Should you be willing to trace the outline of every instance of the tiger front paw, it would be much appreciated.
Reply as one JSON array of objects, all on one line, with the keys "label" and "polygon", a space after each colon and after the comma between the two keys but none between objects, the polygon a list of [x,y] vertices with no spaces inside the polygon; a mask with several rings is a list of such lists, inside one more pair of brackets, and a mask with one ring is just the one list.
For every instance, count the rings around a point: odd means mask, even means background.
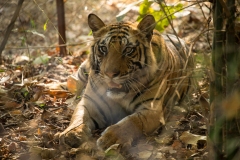
[{"label": "tiger front paw", "polygon": [[109,127],[103,132],[101,137],[97,140],[97,144],[101,149],[105,150],[111,146],[115,144],[119,144],[119,147],[122,152],[127,152],[127,151],[131,146],[133,139],[133,138],[130,133],[131,133],[131,130],[122,128],[118,125],[113,125]]},{"label": "tiger front paw", "polygon": [[76,127],[70,130],[68,128],[60,134],[56,135],[59,139],[60,144],[68,145],[69,146],[73,148],[77,148],[78,147],[85,142],[87,142],[89,138],[91,135],[91,130],[86,125],[82,124],[82,125]]}]

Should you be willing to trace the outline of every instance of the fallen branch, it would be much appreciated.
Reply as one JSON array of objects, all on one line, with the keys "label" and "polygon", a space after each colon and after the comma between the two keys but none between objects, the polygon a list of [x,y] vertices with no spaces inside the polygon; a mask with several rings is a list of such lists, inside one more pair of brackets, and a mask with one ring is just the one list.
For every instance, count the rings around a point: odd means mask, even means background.
[{"label": "fallen branch", "polygon": [[19,0],[17,6],[17,7],[11,20],[10,24],[8,26],[2,42],[0,48],[0,66],[2,63],[2,52],[4,49],[10,34],[14,26],[14,24],[18,16],[21,9],[22,5],[24,1],[25,0]]}]

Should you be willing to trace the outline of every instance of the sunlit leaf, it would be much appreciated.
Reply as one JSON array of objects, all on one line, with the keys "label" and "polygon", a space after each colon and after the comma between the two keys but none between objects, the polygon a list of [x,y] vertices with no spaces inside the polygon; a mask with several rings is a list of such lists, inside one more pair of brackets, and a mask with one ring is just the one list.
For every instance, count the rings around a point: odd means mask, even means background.
[{"label": "sunlit leaf", "polygon": [[70,92],[74,94],[76,93],[78,89],[80,84],[79,83],[79,79],[78,79],[74,76],[69,76],[67,80],[67,87]]},{"label": "sunlit leaf", "polygon": [[38,128],[37,133],[38,136],[41,136],[42,134],[42,132],[40,128]]},{"label": "sunlit leaf", "polygon": [[0,84],[3,83],[4,83],[11,78],[10,77],[9,75],[6,76],[1,78],[0,76]]},{"label": "sunlit leaf", "polygon": [[46,90],[45,93],[50,95],[54,97],[54,96],[58,98],[66,98],[71,94],[67,91],[63,90]]},{"label": "sunlit leaf", "polygon": [[48,20],[44,23],[43,28],[43,30],[46,31],[47,29]]},{"label": "sunlit leaf", "polygon": [[36,58],[33,62],[33,64],[37,65],[38,64],[48,64],[46,63],[50,60],[49,59],[48,55],[44,54],[45,55],[42,55]]},{"label": "sunlit leaf", "polygon": [[188,144],[197,145],[197,142],[200,140],[204,140],[205,142],[207,138],[205,137],[207,136],[204,136],[193,134],[188,131],[184,131],[180,137],[180,139],[183,143]]},{"label": "sunlit leaf", "polygon": [[35,35],[37,35],[43,38],[44,38],[46,37],[42,34],[37,32],[38,31],[33,30],[29,30],[26,32],[29,32]]},{"label": "sunlit leaf", "polygon": [[88,34],[88,36],[91,36],[92,34],[92,29]]},{"label": "sunlit leaf", "polygon": [[35,104],[39,106],[39,107],[43,109],[45,106],[45,102],[43,101],[36,101]]},{"label": "sunlit leaf", "polygon": [[15,64],[19,65],[23,65],[29,62],[30,60],[30,58],[28,56],[24,55],[19,55],[21,56],[17,56],[14,61]]}]

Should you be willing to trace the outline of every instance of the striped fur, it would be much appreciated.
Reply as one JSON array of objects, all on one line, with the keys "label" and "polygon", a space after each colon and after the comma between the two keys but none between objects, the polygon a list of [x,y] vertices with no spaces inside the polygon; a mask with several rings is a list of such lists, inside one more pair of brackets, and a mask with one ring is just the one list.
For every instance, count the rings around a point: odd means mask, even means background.
[{"label": "striped fur", "polygon": [[148,15],[138,24],[133,24],[129,22],[123,22],[106,25],[95,14],[90,14],[88,19],[89,25],[93,32],[94,41],[91,48],[91,53],[87,61],[80,66],[78,73],[79,79],[87,86],[80,102],[75,110],[68,128],[60,134],[61,140],[73,147],[78,146],[85,140],[90,131],[99,128],[107,128],[97,142],[99,146],[105,149],[116,142],[125,146],[130,146],[133,140],[145,134],[150,134],[165,123],[164,116],[165,109],[172,105],[183,97],[188,91],[192,81],[189,77],[193,68],[193,60],[191,55],[188,55],[188,49],[184,41],[172,35],[162,35],[157,31],[153,30],[155,25],[155,21],[152,15]]}]

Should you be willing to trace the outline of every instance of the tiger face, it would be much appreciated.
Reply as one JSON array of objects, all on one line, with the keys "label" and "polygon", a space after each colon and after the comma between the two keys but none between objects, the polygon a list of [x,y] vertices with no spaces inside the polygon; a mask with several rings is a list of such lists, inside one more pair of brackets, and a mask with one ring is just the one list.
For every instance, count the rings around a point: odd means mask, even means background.
[{"label": "tiger face", "polygon": [[88,23],[93,32],[94,39],[94,43],[92,46],[92,53],[90,57],[91,64],[93,72],[107,85],[106,95],[113,99],[118,99],[122,98],[128,94],[132,92],[136,93],[144,87],[147,80],[150,77],[155,73],[156,69],[156,61],[152,53],[150,43],[153,32],[155,25],[155,19],[151,16],[147,17],[137,25],[137,26],[131,23],[126,22],[122,22],[106,25],[96,16],[90,13]]}]

